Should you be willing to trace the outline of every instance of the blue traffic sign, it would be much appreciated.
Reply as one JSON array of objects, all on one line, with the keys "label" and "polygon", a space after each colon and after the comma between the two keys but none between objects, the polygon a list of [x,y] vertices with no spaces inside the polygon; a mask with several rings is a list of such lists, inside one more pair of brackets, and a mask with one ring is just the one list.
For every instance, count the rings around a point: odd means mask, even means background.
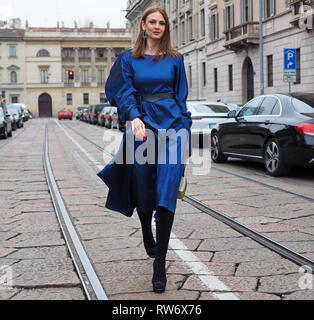
[{"label": "blue traffic sign", "polygon": [[294,49],[284,48],[284,69],[287,70],[296,70],[296,49]]}]

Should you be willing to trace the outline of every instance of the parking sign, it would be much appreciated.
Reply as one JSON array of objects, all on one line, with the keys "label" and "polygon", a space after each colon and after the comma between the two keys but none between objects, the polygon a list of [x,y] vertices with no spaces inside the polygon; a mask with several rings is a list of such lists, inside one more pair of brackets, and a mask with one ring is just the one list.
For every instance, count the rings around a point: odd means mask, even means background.
[{"label": "parking sign", "polygon": [[296,70],[296,51],[295,47],[294,49],[285,48],[284,51],[284,69],[287,70]]},{"label": "parking sign", "polygon": [[296,49],[294,48],[284,48],[284,77],[283,77],[285,82],[295,82],[296,80]]}]

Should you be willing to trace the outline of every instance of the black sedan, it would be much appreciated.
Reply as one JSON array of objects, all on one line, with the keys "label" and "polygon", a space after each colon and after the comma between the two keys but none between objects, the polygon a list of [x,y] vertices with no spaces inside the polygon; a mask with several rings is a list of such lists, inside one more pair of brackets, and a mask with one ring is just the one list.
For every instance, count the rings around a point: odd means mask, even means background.
[{"label": "black sedan", "polygon": [[238,111],[234,110],[228,113],[229,119],[217,125],[211,132],[211,157],[214,163],[219,163],[226,162],[228,157],[248,159],[264,163],[267,173],[273,176],[283,176],[288,174],[290,168],[295,166],[314,165],[314,93],[295,93],[290,95],[282,94],[272,94],[259,96],[251,100]]}]

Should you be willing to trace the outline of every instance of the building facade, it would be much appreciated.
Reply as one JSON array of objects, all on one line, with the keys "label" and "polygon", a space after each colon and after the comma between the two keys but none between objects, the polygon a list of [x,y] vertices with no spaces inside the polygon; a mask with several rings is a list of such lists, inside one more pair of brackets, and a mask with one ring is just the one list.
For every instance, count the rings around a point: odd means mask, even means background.
[{"label": "building facade", "polygon": [[18,102],[25,99],[25,77],[26,79],[25,70],[25,44],[23,40],[24,34],[24,29],[0,29],[0,95],[4,95],[8,102],[13,103]]},{"label": "building facade", "polygon": [[[260,93],[259,28],[259,15],[260,9],[258,0],[155,0],[128,0],[127,17],[130,23],[133,44],[139,29],[139,21],[146,7],[157,4],[165,8],[169,16],[171,27],[171,36],[174,47],[184,55],[186,71],[189,87],[189,99],[206,99],[212,101],[221,100],[225,102],[242,104]],[[283,48],[297,48],[297,79],[291,86],[291,91],[314,91],[314,79],[312,75],[314,71],[314,41],[313,16],[314,2],[310,0],[264,0],[263,36],[264,48],[264,93],[283,92],[288,92],[288,83],[283,81]]]},{"label": "building facade", "polygon": [[[116,58],[123,51],[131,47],[131,38],[128,29],[112,29],[108,23],[107,28],[94,28],[91,22],[89,28],[67,28],[63,27],[51,28],[33,28],[26,26],[26,30],[6,29],[0,30],[0,92],[5,91],[8,103],[22,102],[32,109],[35,116],[45,117],[56,116],[59,110],[66,107],[74,111],[79,106],[87,106],[105,101],[104,85],[110,69]],[[69,79],[67,71],[74,71],[74,80]]]},{"label": "building facade", "polygon": [[[57,111],[65,107],[73,110],[77,107],[103,102],[105,98],[104,85],[112,64],[120,53],[130,47],[130,36],[126,29],[111,29],[108,24],[108,28],[94,28],[91,24],[89,28],[27,28],[24,37],[26,52],[27,95],[26,104],[33,107],[38,116],[56,116]],[[69,79],[67,71],[74,71],[74,80]]]}]

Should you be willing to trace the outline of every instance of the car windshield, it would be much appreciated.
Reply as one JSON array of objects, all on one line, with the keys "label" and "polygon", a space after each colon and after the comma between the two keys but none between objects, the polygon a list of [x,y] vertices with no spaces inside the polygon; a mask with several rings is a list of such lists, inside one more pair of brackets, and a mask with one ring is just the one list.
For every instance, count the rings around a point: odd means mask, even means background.
[{"label": "car windshield", "polygon": [[78,111],[84,110],[86,108],[84,107],[78,107],[77,110]]},{"label": "car windshield", "polygon": [[195,105],[193,106],[196,111],[200,113],[228,113],[229,111],[229,109],[227,107],[219,105],[212,105],[206,104],[203,104],[199,105]]},{"label": "car windshield", "polygon": [[292,104],[296,112],[301,114],[307,116],[314,118],[314,100],[306,98],[301,98],[301,97],[297,99],[296,98],[292,98]]},{"label": "car windshield", "polygon": [[103,110],[103,108],[107,105],[105,104],[99,104],[95,106],[95,110],[98,112],[102,112],[100,111]]}]

